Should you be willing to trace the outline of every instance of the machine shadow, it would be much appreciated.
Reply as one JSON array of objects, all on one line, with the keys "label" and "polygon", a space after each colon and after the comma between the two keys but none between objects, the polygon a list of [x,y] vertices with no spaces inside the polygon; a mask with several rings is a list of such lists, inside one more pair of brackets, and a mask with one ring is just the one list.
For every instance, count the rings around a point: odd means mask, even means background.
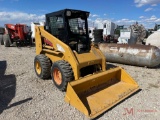
[{"label": "machine shadow", "polygon": [[0,114],[5,110],[14,106],[19,105],[23,103],[29,101],[27,100],[31,100],[31,98],[26,99],[12,104],[9,106],[8,106],[11,101],[15,96],[16,92],[16,78],[14,74],[9,75],[5,75],[5,73],[7,66],[7,62],[5,61],[0,61]]},{"label": "machine shadow", "polygon": [[31,43],[33,44],[17,44],[16,46],[16,44],[12,46],[9,47],[16,47],[20,49],[25,47],[26,48],[34,48],[35,47],[35,43]]}]

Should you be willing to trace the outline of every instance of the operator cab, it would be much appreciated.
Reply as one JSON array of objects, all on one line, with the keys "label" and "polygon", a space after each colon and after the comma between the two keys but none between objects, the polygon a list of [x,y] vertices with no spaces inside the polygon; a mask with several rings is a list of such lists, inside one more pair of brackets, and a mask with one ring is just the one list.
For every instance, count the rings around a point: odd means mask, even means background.
[{"label": "operator cab", "polygon": [[88,24],[87,19],[89,16],[89,12],[77,10],[68,9],[64,9],[56,12],[51,12],[53,13],[46,14],[46,25],[45,29],[51,34],[59,39],[63,42],[70,46],[71,49],[76,51],[78,52],[82,52],[90,50],[90,46],[89,35],[87,31],[88,31]]}]

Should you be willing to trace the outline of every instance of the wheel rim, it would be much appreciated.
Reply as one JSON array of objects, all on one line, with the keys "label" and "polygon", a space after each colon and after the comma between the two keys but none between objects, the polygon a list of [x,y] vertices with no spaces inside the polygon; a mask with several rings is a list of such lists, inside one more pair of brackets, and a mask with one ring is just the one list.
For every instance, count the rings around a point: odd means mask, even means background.
[{"label": "wheel rim", "polygon": [[36,70],[38,74],[41,74],[41,69],[42,71],[41,66],[39,61],[38,61],[36,61]]},{"label": "wheel rim", "polygon": [[62,75],[59,69],[57,68],[56,67],[53,71],[54,82],[55,81],[59,86],[62,82]]}]

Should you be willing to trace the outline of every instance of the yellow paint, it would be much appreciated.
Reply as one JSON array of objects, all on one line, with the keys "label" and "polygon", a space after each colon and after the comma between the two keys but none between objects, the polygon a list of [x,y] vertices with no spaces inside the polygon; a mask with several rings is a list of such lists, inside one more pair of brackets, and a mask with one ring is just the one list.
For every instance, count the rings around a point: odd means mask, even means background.
[{"label": "yellow paint", "polygon": [[[91,118],[94,118],[100,114],[107,110],[127,97],[139,89],[138,85],[123,69],[119,67],[112,69],[106,71],[106,62],[105,57],[99,49],[93,46],[91,46],[91,50],[87,53],[79,54],[75,51],[72,51],[69,46],[64,43],[46,31],[45,32],[44,27],[36,26],[36,36],[35,40],[36,44],[36,53],[37,55],[42,54],[44,54],[53,62],[60,60],[64,60],[68,62],[71,66],[73,70],[75,79],[71,82],[68,83],[66,94],[65,101],[72,105],[87,116]],[[102,66],[102,70],[97,73],[90,75],[81,78],[80,73],[80,69],[87,66],[91,65],[95,65],[96,64]],[[52,43],[53,47],[42,45],[42,39],[41,41],[42,36],[48,40]]]}]

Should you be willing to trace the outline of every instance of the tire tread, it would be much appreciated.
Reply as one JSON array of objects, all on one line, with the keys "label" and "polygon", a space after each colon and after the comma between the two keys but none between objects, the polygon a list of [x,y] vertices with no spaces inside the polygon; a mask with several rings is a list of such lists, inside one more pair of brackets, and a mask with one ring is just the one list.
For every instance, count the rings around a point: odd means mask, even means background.
[{"label": "tire tread", "polygon": [[[37,72],[36,72],[37,76],[41,78],[42,79],[46,79],[50,77],[51,75],[51,65],[50,61],[48,57],[42,54],[38,55],[35,57],[35,59],[34,64],[36,61],[37,60],[40,62],[42,71],[40,75],[37,74]],[[36,71],[36,69],[34,70]]]}]

